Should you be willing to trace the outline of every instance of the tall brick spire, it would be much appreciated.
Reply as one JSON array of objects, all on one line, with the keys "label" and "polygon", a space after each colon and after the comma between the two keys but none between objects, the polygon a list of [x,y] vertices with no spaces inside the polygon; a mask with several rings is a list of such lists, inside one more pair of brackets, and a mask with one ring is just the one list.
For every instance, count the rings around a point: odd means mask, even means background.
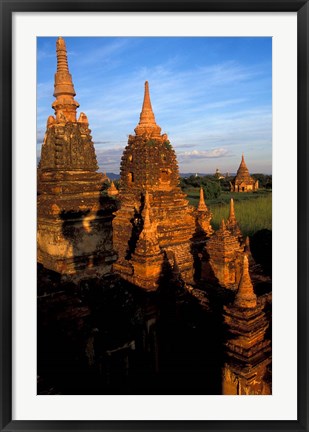
[{"label": "tall brick spire", "polygon": [[208,209],[205,202],[204,197],[204,192],[202,186],[200,189],[200,195],[198,207],[198,211],[205,212],[209,211],[208,210]]},{"label": "tall brick spire", "polygon": [[142,135],[145,133],[150,135],[154,137],[160,135],[161,129],[156,123],[154,114],[152,108],[150,97],[148,80],[145,83],[145,87],[143,104],[139,123],[135,129],[136,135]]},{"label": "tall brick spire", "polygon": [[230,203],[229,216],[226,223],[226,226],[229,231],[241,241],[242,241],[242,234],[240,228],[236,219],[234,206],[234,202],[233,198],[231,198]]},{"label": "tall brick spire", "polygon": [[220,226],[219,231],[223,232],[226,231],[226,225],[224,219],[222,219]]},{"label": "tall brick spire", "polygon": [[231,221],[236,219],[235,215],[234,204],[233,198],[231,198],[230,203],[229,215],[228,220],[230,220]]},{"label": "tall brick spire", "polygon": [[56,98],[52,105],[56,115],[57,120],[63,122],[76,122],[76,110],[79,106],[78,102],[74,100],[74,96],[76,95],[71,75],[69,71],[68,65],[66,45],[63,38],[59,37],[56,43],[57,65],[57,72],[55,73],[54,88],[54,95]]},{"label": "tall brick spire", "polygon": [[237,293],[235,298],[234,305],[243,308],[255,308],[257,305],[257,297],[254,291],[253,287],[249,273],[249,267],[248,258],[246,254],[244,254],[243,263],[243,270],[238,289]]}]

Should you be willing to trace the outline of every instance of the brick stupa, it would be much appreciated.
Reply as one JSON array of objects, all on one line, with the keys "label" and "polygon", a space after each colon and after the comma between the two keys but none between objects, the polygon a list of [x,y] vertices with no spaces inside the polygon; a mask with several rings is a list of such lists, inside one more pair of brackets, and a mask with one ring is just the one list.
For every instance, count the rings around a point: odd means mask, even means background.
[{"label": "brick stupa", "polygon": [[213,232],[213,227],[212,229],[211,223],[212,215],[205,202],[204,193],[204,191],[202,187],[200,188],[200,192],[199,203],[197,209],[197,215],[196,219],[197,223],[197,230],[199,231],[201,230],[206,236],[210,236]]},{"label": "brick stupa", "polygon": [[205,258],[202,264],[202,276],[204,280],[208,280],[217,283],[223,287],[234,290],[236,290],[241,275],[243,247],[241,245],[237,237],[228,230],[223,219],[220,228],[213,234],[206,244],[204,254]]},{"label": "brick stupa", "polygon": [[108,189],[107,190],[108,195],[111,196],[116,196],[120,193],[119,192],[115,185],[113,181],[111,181],[111,183]]},{"label": "brick stupa", "polygon": [[41,158],[38,169],[38,197],[37,201],[38,223],[37,228],[38,262],[48,269],[77,278],[103,274],[110,271],[113,258],[111,226],[112,213],[116,208],[112,199],[102,197],[102,186],[106,178],[103,174],[97,172],[98,167],[94,147],[91,136],[87,116],[82,112],[77,120],[76,111],[79,106],[78,102],[74,99],[75,93],[71,75],[69,71],[65,41],[60,36],[56,42],[57,64],[57,70],[54,83],[54,95],[56,99],[52,105],[56,115],[48,117],[46,131],[41,151]]},{"label": "brick stupa", "polygon": [[[119,273],[122,277],[135,283],[146,289],[150,289],[148,284],[137,280],[140,274],[137,270],[136,258],[138,254],[140,261],[142,254],[139,240],[145,224],[145,219],[142,214],[146,204],[146,192],[150,208],[150,224],[153,224],[160,250],[165,251],[168,256],[173,256],[184,280],[190,282],[193,276],[193,261],[190,249],[190,240],[194,232],[195,226],[194,209],[188,205],[188,201],[179,186],[179,172],[175,153],[166,134],[161,134],[161,129],[156,123],[150,100],[148,81],[145,85],[144,99],[139,123],[135,129],[135,135],[130,135],[121,160],[121,179],[119,193],[120,207],[113,221],[113,239],[114,247],[118,254],[118,259],[114,266],[114,270]],[[153,281],[158,279],[157,266],[153,276]],[[156,289],[156,283],[151,283],[151,289]],[[158,254],[157,258],[159,264],[162,255]],[[151,279],[150,271],[147,271],[147,278]],[[147,224],[147,232],[150,233],[150,228]]]},{"label": "brick stupa", "polygon": [[162,250],[160,248],[158,240],[156,223],[152,223],[150,219],[150,212],[151,210],[149,200],[149,194],[147,190],[145,193],[145,199],[144,208],[142,214],[143,224],[143,228],[139,236],[134,252],[133,252],[131,261],[134,269],[132,282],[137,285],[148,290],[155,290],[161,275],[164,257]]},{"label": "brick stupa", "polygon": [[269,369],[271,362],[271,354],[270,341],[265,338],[265,333],[269,325],[264,310],[263,312],[264,305],[259,300],[254,292],[253,286],[249,274],[249,267],[247,255],[243,255],[243,266],[242,275],[233,305],[224,307],[224,320],[227,327],[228,333],[226,345],[226,359],[222,373],[222,394],[229,395],[264,395],[271,394],[271,390],[270,373]]},{"label": "brick stupa", "polygon": [[230,188],[231,192],[250,192],[258,190],[259,186],[258,184],[258,180],[255,180],[250,176],[249,171],[246,164],[244,159],[244,155],[242,155],[242,157],[241,162],[236,175],[234,179],[230,182]]}]

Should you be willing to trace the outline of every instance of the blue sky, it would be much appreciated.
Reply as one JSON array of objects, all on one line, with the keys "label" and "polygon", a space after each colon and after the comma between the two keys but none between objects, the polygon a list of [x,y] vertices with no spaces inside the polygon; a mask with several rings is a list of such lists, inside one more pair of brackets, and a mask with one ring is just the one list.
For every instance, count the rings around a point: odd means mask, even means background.
[{"label": "blue sky", "polygon": [[[84,112],[88,117],[99,164],[101,171],[119,173],[120,159],[129,134],[133,134],[139,119],[143,98],[144,82],[149,81],[151,100],[157,123],[167,135],[176,152],[181,172],[214,173],[217,167],[222,172],[236,172],[243,152],[250,172],[271,173],[272,155],[272,38],[164,37],[65,37],[67,47],[69,67],[77,94],[75,98],[80,104],[79,112]],[[39,37],[37,41],[37,150],[39,155],[48,116],[52,114],[53,82],[56,69],[56,37]]]}]

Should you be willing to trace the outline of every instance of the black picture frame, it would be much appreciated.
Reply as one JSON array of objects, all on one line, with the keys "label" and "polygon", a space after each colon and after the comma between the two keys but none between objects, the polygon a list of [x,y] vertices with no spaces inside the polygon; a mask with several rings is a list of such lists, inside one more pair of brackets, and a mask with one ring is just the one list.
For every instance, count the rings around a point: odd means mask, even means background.
[{"label": "black picture frame", "polygon": [[[28,431],[33,430],[52,431],[85,430],[89,431],[104,430],[124,431],[128,430],[163,431],[168,430],[185,431],[189,430],[226,431],[230,430],[263,431],[309,431],[308,422],[308,297],[307,291],[308,283],[308,173],[308,143],[309,59],[309,9],[308,0],[214,0],[186,1],[180,0],[165,2],[160,0],[154,1],[141,0],[117,1],[96,1],[74,0],[70,1],[50,0],[15,1],[11,0],[0,0],[1,28],[1,73],[0,102],[1,106],[0,127],[1,132],[0,149],[0,189],[0,276],[1,280],[0,301],[0,356],[1,361],[0,390],[0,413],[1,431]],[[16,421],[12,420],[12,251],[12,31],[12,16],[14,12],[83,12],[103,11],[124,12],[136,11],[151,12],[196,12],[201,11],[224,12],[297,12],[298,40],[297,52],[298,56],[298,173],[297,177],[298,221],[297,239],[298,243],[298,306],[297,310],[298,332],[298,419],[294,421]],[[294,235],[290,230],[285,235]]]}]

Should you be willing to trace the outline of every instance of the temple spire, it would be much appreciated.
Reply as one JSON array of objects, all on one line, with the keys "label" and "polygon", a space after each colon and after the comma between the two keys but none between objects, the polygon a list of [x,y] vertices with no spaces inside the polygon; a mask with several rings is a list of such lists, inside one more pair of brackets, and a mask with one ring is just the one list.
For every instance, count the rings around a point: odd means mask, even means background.
[{"label": "temple spire", "polygon": [[202,187],[200,189],[200,195],[199,202],[197,210],[203,212],[207,212],[208,210],[208,209],[205,202],[204,197],[204,191]]},{"label": "temple spire", "polygon": [[147,122],[152,121],[155,125],[155,117],[152,108],[150,97],[149,88],[149,84],[147,80],[145,83],[144,97],[141,115],[140,116],[140,124],[144,122],[143,121],[147,120]]},{"label": "temple spire", "polygon": [[238,173],[242,171],[248,171],[249,173],[244,157],[244,153],[242,153],[242,157],[240,165],[238,169]]},{"label": "temple spire", "polygon": [[221,222],[220,229],[222,231],[226,231],[226,225],[224,220],[223,218]]},{"label": "temple spire", "polygon": [[67,54],[66,45],[64,40],[62,37],[58,37],[56,44],[57,60],[57,72],[69,72],[68,65]]},{"label": "temple spire", "polygon": [[228,220],[231,221],[235,220],[236,219],[235,214],[234,203],[233,198],[231,198],[230,203],[229,215]]},{"label": "temple spire", "polygon": [[249,272],[249,267],[248,258],[246,254],[244,254],[243,263],[243,269],[241,278],[239,284],[237,293],[235,298],[234,305],[235,306],[243,308],[255,308],[257,305],[257,297],[254,291]]},{"label": "temple spire", "polygon": [[237,222],[235,214],[234,203],[233,198],[231,198],[230,203],[229,216],[226,223],[226,228],[235,236],[240,240],[242,241],[242,234],[239,226]]},{"label": "temple spire", "polygon": [[150,97],[149,86],[148,81],[146,81],[145,84],[144,97],[141,114],[140,115],[140,119],[139,123],[135,129],[136,135],[142,135],[145,133],[153,136],[160,135],[161,129],[156,123],[154,114],[152,108]]},{"label": "temple spire", "polygon": [[56,44],[57,66],[57,72],[55,73],[54,88],[54,95],[56,99],[53,103],[52,106],[55,111],[57,122],[76,122],[76,110],[79,106],[78,102],[74,100],[74,96],[76,95],[71,75],[69,71],[68,65],[66,45],[63,37],[58,37]]}]

